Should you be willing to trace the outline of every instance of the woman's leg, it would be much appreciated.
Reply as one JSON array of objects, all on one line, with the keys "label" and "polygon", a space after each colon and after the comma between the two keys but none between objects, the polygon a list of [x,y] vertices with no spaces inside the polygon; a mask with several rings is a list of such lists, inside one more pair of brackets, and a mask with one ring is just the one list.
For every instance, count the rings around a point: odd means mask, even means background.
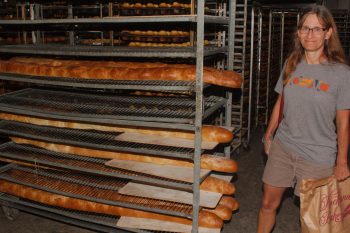
[{"label": "woman's leg", "polygon": [[277,208],[279,207],[284,193],[286,189],[285,187],[275,187],[264,183],[264,189],[262,201],[260,211],[259,210],[258,222],[257,233],[270,233],[275,223],[276,215]]}]

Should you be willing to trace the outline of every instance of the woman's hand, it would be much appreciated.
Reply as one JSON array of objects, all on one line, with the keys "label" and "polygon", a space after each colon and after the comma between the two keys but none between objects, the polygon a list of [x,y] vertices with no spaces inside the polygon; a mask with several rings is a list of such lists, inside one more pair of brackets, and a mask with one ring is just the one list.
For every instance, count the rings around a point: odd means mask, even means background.
[{"label": "woman's hand", "polygon": [[334,174],[337,180],[340,181],[344,180],[350,176],[350,172],[349,167],[347,163],[343,163],[345,164],[337,164],[334,169]]},{"label": "woman's hand", "polygon": [[266,134],[263,136],[264,150],[265,154],[268,155],[269,155],[270,149],[272,142],[273,139],[272,136]]}]

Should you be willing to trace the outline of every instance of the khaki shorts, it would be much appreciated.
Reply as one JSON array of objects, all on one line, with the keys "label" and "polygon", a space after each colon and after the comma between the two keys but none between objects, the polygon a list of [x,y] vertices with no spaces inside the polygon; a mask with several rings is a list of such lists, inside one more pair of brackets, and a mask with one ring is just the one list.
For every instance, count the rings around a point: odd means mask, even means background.
[{"label": "khaki shorts", "polygon": [[319,179],[327,177],[333,174],[333,167],[327,167],[313,164],[314,163],[304,159],[291,151],[284,146],[282,144],[277,138],[272,143],[266,166],[264,172],[262,180],[265,183],[275,187],[292,187],[295,185],[294,193],[299,197],[300,189],[299,191],[301,180],[304,179]]}]

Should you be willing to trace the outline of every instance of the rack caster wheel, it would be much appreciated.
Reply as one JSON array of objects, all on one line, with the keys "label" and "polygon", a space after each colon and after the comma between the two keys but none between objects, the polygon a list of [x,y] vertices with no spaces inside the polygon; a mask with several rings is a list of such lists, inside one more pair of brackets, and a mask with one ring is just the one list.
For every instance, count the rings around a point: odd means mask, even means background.
[{"label": "rack caster wheel", "polygon": [[19,210],[18,210],[14,208],[2,205],[1,208],[4,214],[7,219],[12,221],[16,219],[16,218],[19,214]]}]

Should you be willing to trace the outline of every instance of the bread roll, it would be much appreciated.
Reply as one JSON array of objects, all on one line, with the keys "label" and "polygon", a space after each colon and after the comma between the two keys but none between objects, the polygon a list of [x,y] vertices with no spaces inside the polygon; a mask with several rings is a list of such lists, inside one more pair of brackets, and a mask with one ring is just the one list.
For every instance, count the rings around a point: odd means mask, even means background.
[{"label": "bread roll", "polygon": [[[59,152],[89,157],[95,157],[109,159],[116,159],[134,161],[166,165],[171,165],[187,167],[193,167],[193,162],[185,160],[165,158],[161,157],[143,155],[137,154],[123,153],[107,151],[97,150],[77,147],[66,145],[51,143],[40,141],[21,138],[15,137],[10,137],[13,141],[19,144],[28,144],[32,145],[49,150]],[[228,159],[220,157],[208,155],[201,155],[201,168],[216,171],[225,172],[229,172],[229,173],[237,171],[237,165],[235,161]]]},{"label": "bread roll", "polygon": [[[196,77],[196,67],[193,65],[184,65],[158,64],[140,63],[124,62],[120,63],[116,62],[107,63],[102,65],[103,62],[84,61],[74,62],[58,60],[55,60],[62,65],[51,65],[52,62],[44,63],[35,59],[18,59],[14,58],[6,62],[0,60],[2,70],[0,70],[2,72],[15,73],[31,75],[52,77],[53,76],[65,78],[98,79],[129,80],[163,80],[176,81],[180,80],[185,81],[195,81]],[[241,86],[242,77],[238,74],[232,71],[220,71],[209,67],[205,67],[203,72],[204,82],[211,84],[233,88],[237,88]]]},{"label": "bread roll", "polygon": [[[43,204],[76,210],[118,216],[123,216],[145,218],[155,219],[191,225],[192,221],[188,219],[166,215],[137,210],[121,207],[108,205],[64,196],[44,191],[2,180],[0,180],[0,191],[8,194],[38,202]],[[214,214],[204,211],[200,211],[199,216],[199,226],[210,228],[221,228],[223,224],[222,220]]]},{"label": "bread roll", "polygon": [[209,176],[201,183],[200,188],[202,190],[219,193],[227,195],[231,195],[234,194],[235,190],[235,186],[231,183],[221,179],[215,177]]},{"label": "bread roll", "polygon": [[232,216],[232,210],[227,207],[223,205],[218,204],[216,208],[214,209],[203,208],[204,211],[210,212],[216,215],[220,218],[225,221],[230,220]]},{"label": "bread roll", "polygon": [[228,196],[222,196],[222,197],[219,202],[218,204],[223,205],[232,210],[233,211],[237,210],[239,208],[239,204],[235,198]]},{"label": "bread roll", "polygon": [[[149,135],[154,135],[166,137],[170,137],[194,140],[195,137],[194,132],[177,130],[165,129],[149,128],[118,126],[99,125],[95,124],[81,123],[65,121],[52,120],[48,119],[25,116],[5,113],[0,113],[0,119],[5,120],[10,120],[20,122],[27,123],[44,126],[51,126],[63,128],[82,129],[89,129],[102,131],[115,132],[120,132],[137,133]],[[219,126],[211,126],[207,125],[202,127],[202,140],[205,141],[212,142],[225,143],[230,142],[233,138],[233,134],[228,130]]]}]

